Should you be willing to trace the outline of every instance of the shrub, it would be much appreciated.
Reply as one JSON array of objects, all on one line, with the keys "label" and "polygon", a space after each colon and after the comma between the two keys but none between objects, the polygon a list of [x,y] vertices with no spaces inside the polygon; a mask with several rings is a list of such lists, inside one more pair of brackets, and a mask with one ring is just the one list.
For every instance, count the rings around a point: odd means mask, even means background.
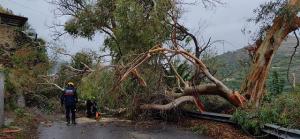
[{"label": "shrub", "polygon": [[249,131],[255,135],[260,134],[260,129],[263,128],[264,124],[268,123],[277,125],[289,128],[300,128],[300,118],[299,120],[300,114],[300,93],[286,93],[284,94],[277,96],[279,97],[273,99],[273,101],[268,101],[263,103],[261,107],[257,109],[251,108],[244,109],[246,108],[239,109],[234,113],[233,118],[232,120],[240,125],[244,129]]},{"label": "shrub", "polygon": [[17,117],[23,117],[25,114],[25,110],[22,108],[16,108],[14,111]]},{"label": "shrub", "polygon": [[108,107],[112,109],[117,108],[115,109],[122,108],[127,108],[127,113],[126,117],[130,118],[135,117],[134,115],[140,113],[136,110],[141,103],[150,103],[155,99],[157,103],[164,99],[157,99],[160,97],[165,97],[162,95],[150,95],[153,94],[162,94],[164,89],[164,85],[158,83],[162,81],[162,77],[158,76],[153,76],[152,74],[154,70],[156,74],[160,72],[152,68],[149,69],[145,68],[142,70],[140,70],[140,74],[147,83],[147,87],[140,86],[137,80],[131,76],[122,82],[121,84],[117,84],[118,79],[118,75],[117,71],[109,69],[110,70],[102,70],[96,71],[87,76],[83,78],[79,87],[79,97],[85,100],[95,97],[96,101],[97,101],[100,108]]}]

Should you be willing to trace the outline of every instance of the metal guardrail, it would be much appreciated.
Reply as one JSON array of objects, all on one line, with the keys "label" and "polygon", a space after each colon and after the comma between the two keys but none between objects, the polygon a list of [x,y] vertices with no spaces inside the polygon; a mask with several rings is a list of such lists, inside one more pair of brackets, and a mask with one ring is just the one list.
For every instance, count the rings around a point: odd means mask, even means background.
[{"label": "metal guardrail", "polygon": [[[262,128],[262,132],[275,136],[279,138],[286,139],[300,139],[300,130],[294,129],[290,129],[286,128],[271,124],[265,124],[263,130]],[[216,121],[226,123],[235,124],[237,124],[232,121],[231,122],[232,115],[215,113],[207,112],[201,112],[203,113],[187,111],[183,110],[182,112],[187,116],[194,118],[198,118],[203,119]]]},{"label": "metal guardrail", "polygon": [[195,112],[187,111],[183,111],[183,113],[190,117],[194,118],[198,118],[210,120],[226,123],[236,124],[234,122],[230,120],[232,117],[232,115],[224,114],[215,113],[207,112],[201,112],[203,113]]},{"label": "metal guardrail", "polygon": [[294,129],[290,129],[282,127],[275,125],[269,124],[265,124],[263,129],[261,130],[264,132],[280,138],[287,139],[300,139],[300,130]]}]

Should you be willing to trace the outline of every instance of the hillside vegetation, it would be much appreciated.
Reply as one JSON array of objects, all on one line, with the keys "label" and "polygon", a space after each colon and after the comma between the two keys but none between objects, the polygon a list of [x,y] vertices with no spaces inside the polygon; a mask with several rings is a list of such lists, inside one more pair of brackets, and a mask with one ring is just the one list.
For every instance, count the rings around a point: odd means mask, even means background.
[{"label": "hillside vegetation", "polygon": [[[223,78],[223,81],[230,86],[238,90],[249,69],[251,61],[248,52],[244,47],[235,51],[229,52],[216,56],[217,62],[222,63],[217,73],[220,78]],[[270,75],[267,84],[269,91],[272,90],[272,76],[278,76],[278,80],[284,85],[284,90],[288,92],[291,88],[291,86],[287,80],[287,71],[290,59],[296,45],[296,38],[292,36],[289,36],[282,45],[279,49],[277,53],[276,53],[272,62],[272,66],[270,71]],[[300,53],[296,52],[291,65],[290,70],[290,79],[292,82],[292,73],[295,73],[296,84],[300,84],[300,67],[298,66],[300,62]]]}]

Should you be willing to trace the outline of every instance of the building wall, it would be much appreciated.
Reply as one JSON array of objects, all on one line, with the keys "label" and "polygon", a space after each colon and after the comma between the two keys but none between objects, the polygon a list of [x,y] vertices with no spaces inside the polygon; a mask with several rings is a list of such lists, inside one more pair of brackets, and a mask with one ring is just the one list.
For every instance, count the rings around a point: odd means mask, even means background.
[{"label": "building wall", "polygon": [[11,45],[15,45],[14,40],[15,34],[15,30],[16,28],[14,27],[2,24],[0,24],[0,45],[8,44]]}]

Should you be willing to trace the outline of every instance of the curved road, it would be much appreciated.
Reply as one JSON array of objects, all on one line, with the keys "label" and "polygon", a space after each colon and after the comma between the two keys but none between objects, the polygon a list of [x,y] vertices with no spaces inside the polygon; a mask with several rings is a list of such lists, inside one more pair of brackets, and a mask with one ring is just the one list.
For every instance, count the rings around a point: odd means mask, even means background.
[{"label": "curved road", "polygon": [[174,126],[170,125],[165,125],[162,127],[158,125],[157,127],[153,128],[145,128],[137,127],[132,124],[121,122],[113,122],[105,123],[100,120],[100,123],[92,122],[80,122],[79,120],[79,124],[70,126],[66,126],[65,122],[55,122],[49,125],[39,125],[39,138],[42,139],[209,139],[208,137],[200,136],[196,135],[190,131],[186,131],[182,129],[179,129]]}]

